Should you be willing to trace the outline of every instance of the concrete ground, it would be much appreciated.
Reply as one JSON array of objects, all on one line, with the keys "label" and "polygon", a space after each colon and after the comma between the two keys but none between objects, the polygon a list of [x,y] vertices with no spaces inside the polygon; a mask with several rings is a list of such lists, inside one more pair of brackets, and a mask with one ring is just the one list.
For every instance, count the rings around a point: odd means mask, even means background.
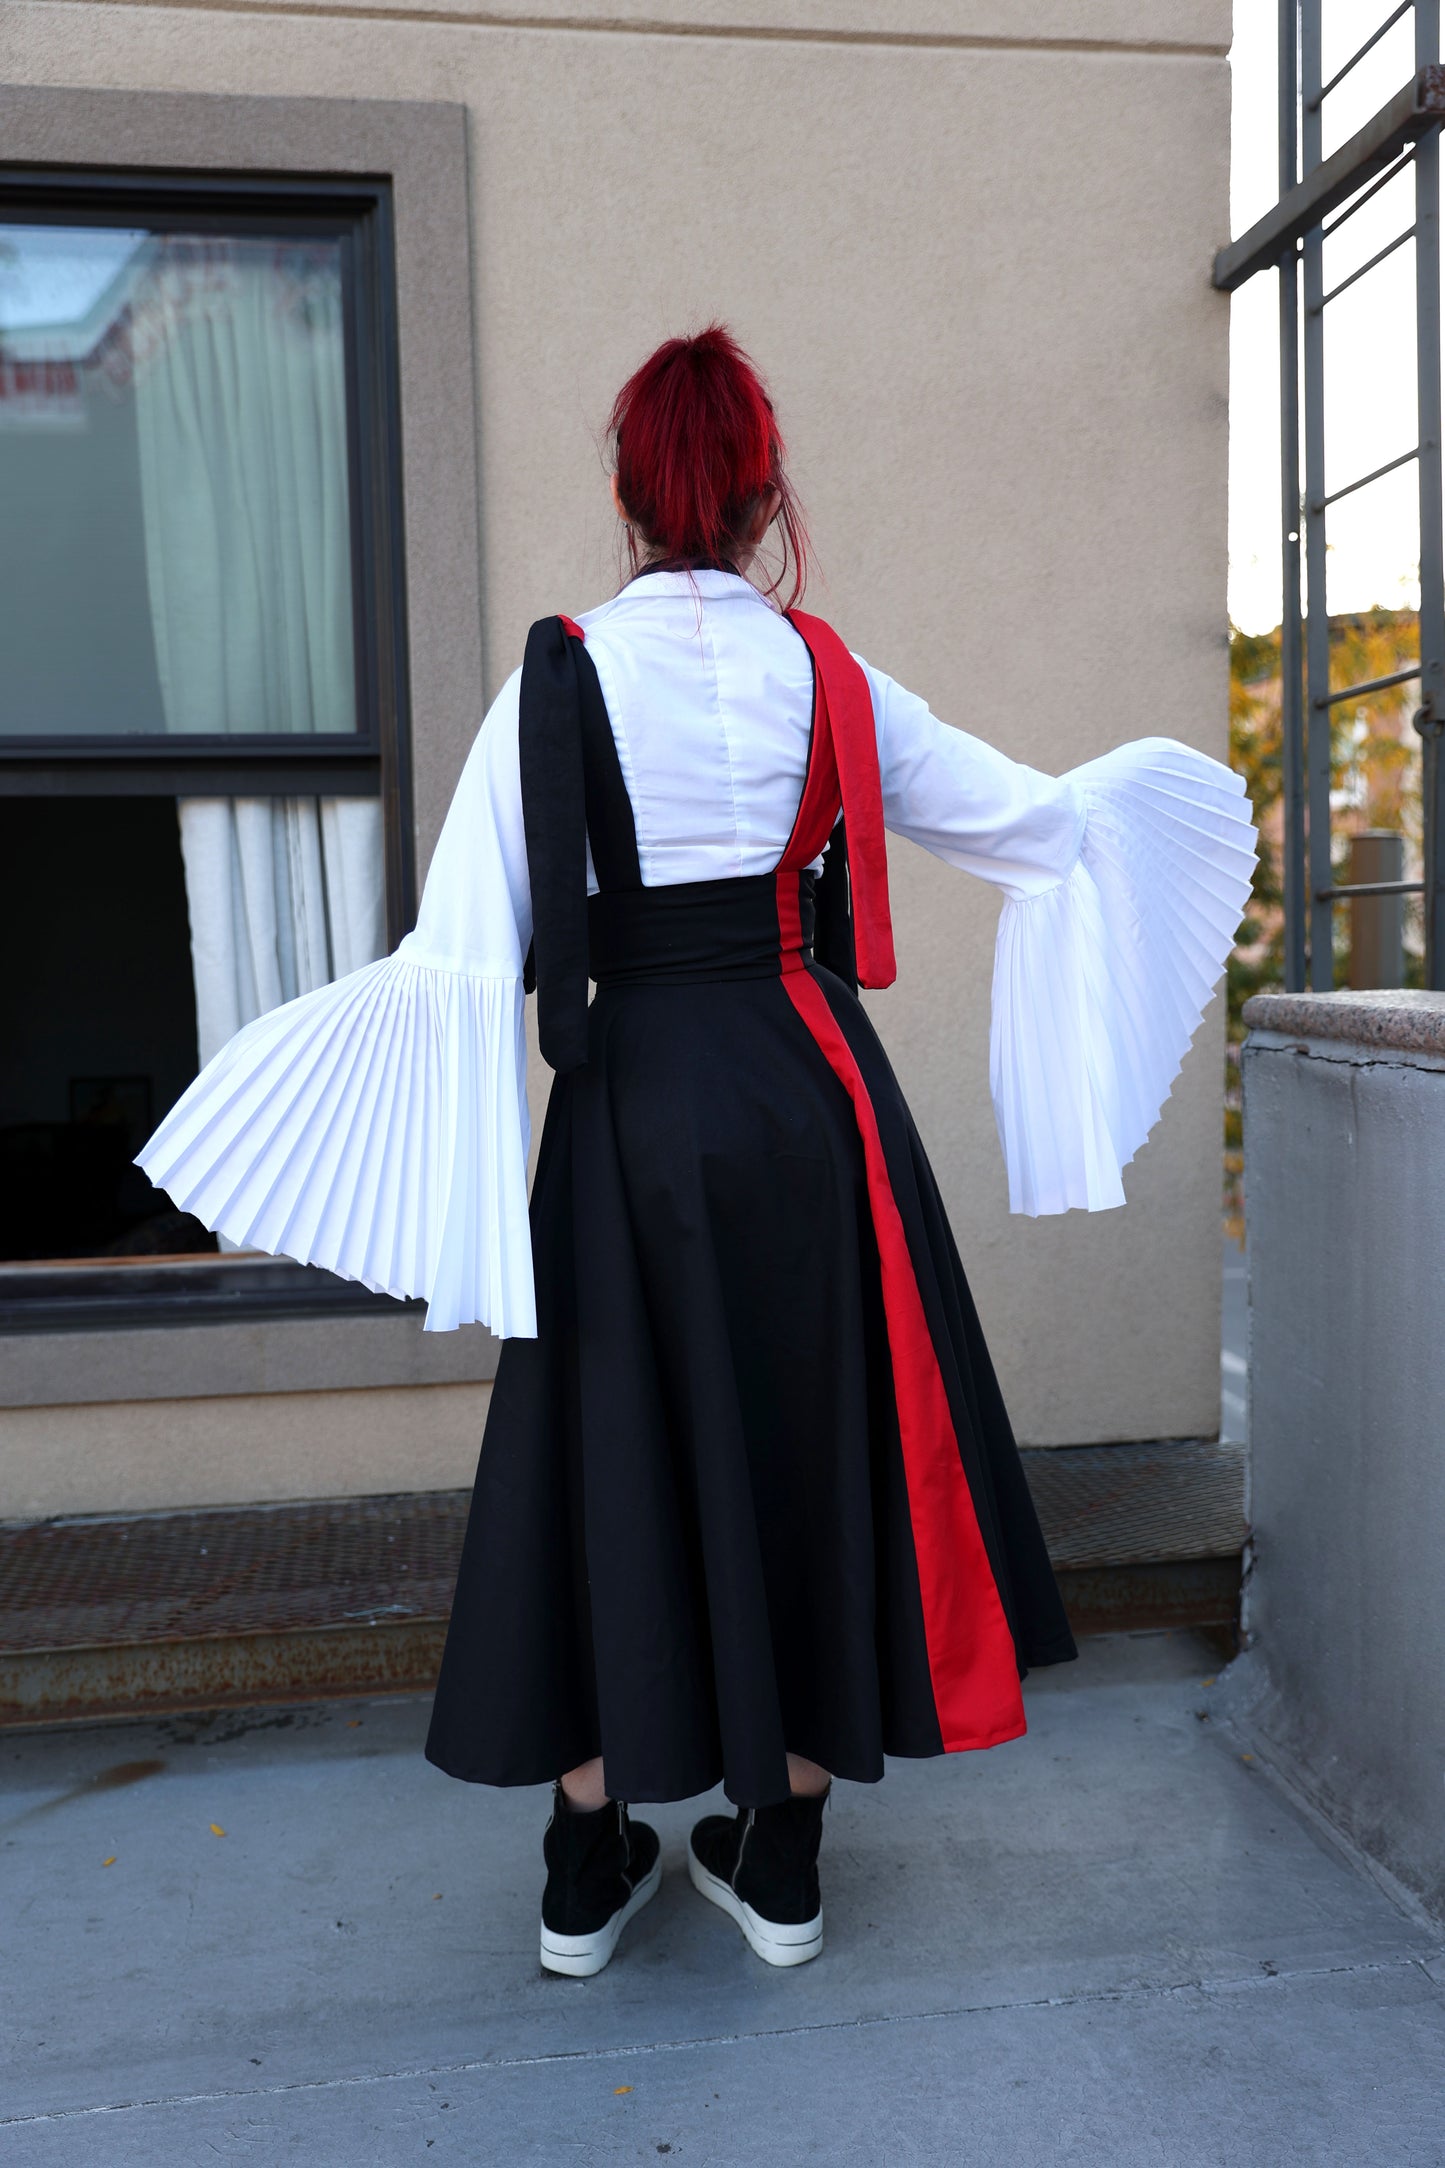
[{"label": "concrete ground", "polygon": [[1029,1681],[1030,1738],[987,1755],[893,1766],[882,1788],[839,1787],[825,1830],[826,1951],[799,1972],[771,1973],[686,1882],[682,1848],[694,1807],[657,1808],[667,1871],[661,1896],[628,1931],[611,1969],[590,1983],[541,1976],[535,1951],[545,1794],[473,1792],[422,1761],[425,1706],[397,1701],[0,1739],[1,2159],[10,2168],[190,2168],[208,2161],[370,2168],[406,2163],[670,2162],[718,2168],[978,2163],[1001,2168],[1185,2168],[1445,2162],[1445,1934],[1403,1908],[1286,1795],[1228,1726],[1207,1648],[1183,1635],[1087,1643],[1080,1664]]}]

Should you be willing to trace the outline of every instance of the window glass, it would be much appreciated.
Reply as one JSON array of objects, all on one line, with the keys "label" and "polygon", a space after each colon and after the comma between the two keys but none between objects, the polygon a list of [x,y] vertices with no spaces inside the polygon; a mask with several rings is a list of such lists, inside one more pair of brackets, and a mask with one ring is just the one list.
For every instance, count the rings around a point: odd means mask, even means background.
[{"label": "window glass", "polygon": [[185,880],[174,799],[133,796],[100,797],[0,798],[0,907],[10,925],[26,925],[27,939],[13,943],[0,988],[0,1260],[146,1256],[216,1250],[215,1239],[148,1182],[132,1157],[196,1071],[197,1023]]},{"label": "window glass", "polygon": [[[146,1180],[133,1156],[203,1063],[248,1022],[385,954],[390,913],[405,922],[407,886],[407,822],[399,560],[391,514],[398,477],[388,204],[381,186],[279,181],[256,191],[137,175],[124,191],[77,176],[7,178],[0,211],[0,917],[25,932],[0,991],[0,1333],[39,1314],[64,1326],[68,1305],[185,1318],[199,1287],[232,1315],[231,1248]],[[258,1259],[240,1271],[251,1305],[352,1301],[362,1294],[327,1275]]]},{"label": "window glass", "polygon": [[128,737],[337,736],[358,731],[343,240],[17,221],[0,224],[0,506],[0,740]]}]

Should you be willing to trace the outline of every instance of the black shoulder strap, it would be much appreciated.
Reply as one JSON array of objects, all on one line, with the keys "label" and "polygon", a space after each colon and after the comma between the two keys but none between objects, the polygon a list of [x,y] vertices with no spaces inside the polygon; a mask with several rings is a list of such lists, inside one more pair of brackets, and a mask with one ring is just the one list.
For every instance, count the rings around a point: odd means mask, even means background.
[{"label": "black shoulder strap", "polygon": [[572,637],[577,673],[587,832],[600,891],[642,888],[642,882],[634,816],[610,719],[595,666],[582,640]]},{"label": "black shoulder strap", "polygon": [[560,617],[540,619],[528,633],[520,687],[519,752],[523,814],[533,912],[533,967],[538,998],[539,1042],[543,1056],[556,1071],[568,1070],[585,1064],[587,1048],[588,947],[586,897],[586,801],[580,721],[579,662],[583,644],[568,636]]},{"label": "black shoulder strap", "polygon": [[539,1039],[544,1058],[558,1072],[580,1066],[586,1061],[588,964],[586,852],[589,835],[600,887],[606,890],[642,887],[634,819],[600,682],[582,638],[563,617],[548,617],[532,626],[526,645],[520,691],[519,747],[523,811],[533,912],[533,942],[524,973],[525,989],[537,991]]},{"label": "black shoulder strap", "polygon": [[815,891],[815,922],[814,955],[817,962],[843,980],[855,994],[859,988],[852,916],[846,828],[841,816],[832,831]]}]

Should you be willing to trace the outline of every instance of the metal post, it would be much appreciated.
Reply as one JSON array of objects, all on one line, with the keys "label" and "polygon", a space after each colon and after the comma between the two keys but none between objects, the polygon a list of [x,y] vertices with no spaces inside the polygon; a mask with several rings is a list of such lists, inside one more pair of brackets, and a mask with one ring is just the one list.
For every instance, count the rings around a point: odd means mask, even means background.
[{"label": "metal post", "polygon": [[[1441,734],[1445,727],[1445,543],[1442,539],[1440,186],[1439,130],[1431,129],[1416,148],[1416,282],[1419,463],[1421,707],[1417,722],[1423,743],[1425,977],[1427,986],[1445,990],[1445,761],[1441,757]],[[1439,60],[1439,0],[1415,0],[1417,68]]]},{"label": "metal post", "polygon": [[[1292,245],[1279,263],[1279,332],[1280,354],[1282,598],[1281,637],[1281,694],[1284,906],[1285,926],[1284,978],[1287,991],[1303,991],[1306,980],[1305,748],[1303,705],[1299,455],[1299,286],[1297,249]],[[1279,191],[1282,199],[1296,184],[1298,151],[1298,0],[1278,0]]]},{"label": "metal post", "polygon": [[[1354,989],[1391,989],[1404,985],[1403,894],[1374,892],[1351,897],[1349,904],[1350,940],[1348,983]],[[1404,838],[1398,831],[1366,830],[1357,832],[1350,841],[1349,885],[1377,889],[1404,886]]]},{"label": "metal post", "polygon": [[[1330,838],[1331,715],[1328,703],[1330,663],[1326,576],[1324,389],[1323,235],[1318,223],[1305,232],[1303,248],[1303,384],[1305,473],[1306,656],[1308,804],[1309,982],[1314,991],[1334,989],[1333,905],[1318,893],[1332,886]],[[1322,160],[1322,77],[1321,0],[1301,0],[1301,70],[1303,175],[1307,176]]]}]

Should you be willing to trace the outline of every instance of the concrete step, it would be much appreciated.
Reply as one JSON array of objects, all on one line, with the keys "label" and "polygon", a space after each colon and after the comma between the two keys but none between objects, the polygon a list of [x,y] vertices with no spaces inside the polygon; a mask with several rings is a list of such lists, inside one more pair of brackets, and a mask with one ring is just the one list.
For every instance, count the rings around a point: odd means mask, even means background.
[{"label": "concrete step", "polygon": [[[458,1491],[0,1525],[0,1726],[395,1691],[428,1691],[435,1678],[470,1494]],[[1245,1538],[1243,1449],[1204,1440],[1029,1451],[1025,1464],[1071,1618],[1080,1633],[1178,1626],[1233,1632]]]}]

